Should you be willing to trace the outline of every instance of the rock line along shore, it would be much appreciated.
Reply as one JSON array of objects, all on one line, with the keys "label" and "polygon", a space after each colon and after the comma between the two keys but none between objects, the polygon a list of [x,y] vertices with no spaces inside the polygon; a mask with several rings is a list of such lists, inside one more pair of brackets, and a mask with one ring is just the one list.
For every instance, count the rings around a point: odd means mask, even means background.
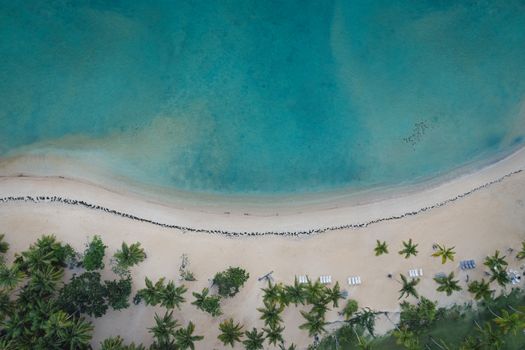
[{"label": "rock line along shore", "polygon": [[518,169],[477,187],[440,202],[398,215],[379,218],[359,223],[352,223],[343,225],[322,227],[313,229],[293,231],[268,231],[258,232],[217,230],[183,226],[174,224],[163,223],[101,206],[80,200],[73,199],[56,196],[11,196],[0,198],[0,203],[19,202],[48,203],[53,202],[84,207],[90,209],[100,211],[137,221],[151,224],[165,228],[176,229],[186,232],[216,234],[228,237],[237,237],[246,236],[250,237],[267,235],[282,236],[290,236],[294,237],[318,234],[329,231],[363,228],[375,224],[382,222],[396,220],[415,215],[449,204],[492,185],[501,182],[510,177],[519,173],[523,172],[523,169]]}]

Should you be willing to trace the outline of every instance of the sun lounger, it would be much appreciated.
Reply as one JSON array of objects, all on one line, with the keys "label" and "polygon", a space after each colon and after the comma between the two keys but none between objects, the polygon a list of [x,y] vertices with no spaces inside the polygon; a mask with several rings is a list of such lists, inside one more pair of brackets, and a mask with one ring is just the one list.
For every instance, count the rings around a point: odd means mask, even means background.
[{"label": "sun lounger", "polygon": [[464,260],[460,261],[460,268],[463,270],[467,270],[476,268],[476,264],[474,260],[470,259],[472,260]]},{"label": "sun lounger", "polygon": [[332,283],[332,279],[330,275],[326,275],[324,276],[320,276],[319,280],[320,282],[320,283],[324,284],[328,284]]},{"label": "sun lounger", "polygon": [[308,277],[305,275],[301,275],[297,277],[299,283],[302,284],[308,283]]},{"label": "sun lounger", "polygon": [[348,278],[348,284],[352,286],[360,285],[362,282],[360,276],[353,276]]},{"label": "sun lounger", "polygon": [[436,274],[435,273],[434,277],[440,279],[440,278],[444,278],[448,276],[443,272],[440,272]]},{"label": "sun lounger", "polygon": [[410,277],[414,278],[423,276],[423,272],[422,268],[418,268],[420,269],[410,269],[408,272],[409,277]]}]

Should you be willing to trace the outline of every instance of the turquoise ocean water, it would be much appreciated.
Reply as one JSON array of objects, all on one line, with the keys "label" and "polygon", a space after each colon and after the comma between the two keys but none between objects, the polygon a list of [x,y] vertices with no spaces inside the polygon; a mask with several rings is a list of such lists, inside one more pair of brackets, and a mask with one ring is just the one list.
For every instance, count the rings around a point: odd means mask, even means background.
[{"label": "turquoise ocean water", "polygon": [[468,163],[498,156],[525,142],[525,1],[438,1],[434,0],[360,1],[228,1],[135,0],[131,1],[0,0],[0,157],[28,154],[68,155],[87,164],[96,164],[116,174],[144,184],[192,191],[240,194],[306,193],[404,184],[443,174]]}]

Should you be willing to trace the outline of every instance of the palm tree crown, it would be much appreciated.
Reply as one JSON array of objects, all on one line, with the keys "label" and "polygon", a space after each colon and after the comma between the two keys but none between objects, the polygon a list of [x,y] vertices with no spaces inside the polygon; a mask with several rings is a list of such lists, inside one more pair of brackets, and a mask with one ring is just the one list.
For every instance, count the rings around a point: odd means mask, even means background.
[{"label": "palm tree crown", "polygon": [[403,249],[398,252],[400,255],[404,255],[405,259],[407,259],[412,255],[416,256],[418,252],[417,248],[418,244],[413,244],[412,239],[408,239],[410,240],[407,242],[403,241],[402,243],[403,245]]},{"label": "palm tree crown", "polygon": [[197,335],[192,335],[195,329],[195,325],[190,321],[187,327],[178,329],[175,333],[175,343],[178,347],[178,349],[182,350],[186,350],[190,349],[193,350],[196,349],[194,343],[203,339],[205,337]]},{"label": "palm tree crown", "polygon": [[244,345],[246,350],[261,350],[264,348],[263,345],[265,337],[264,336],[264,332],[258,332],[256,328],[253,328],[252,331],[246,331],[245,334],[246,338],[243,342],[243,346]]},{"label": "palm tree crown", "polygon": [[[516,257],[517,257],[517,259],[521,260],[525,259],[525,241],[524,241],[520,244],[522,244],[521,250],[518,253]],[[0,240],[1,242],[1,238]]]},{"label": "palm tree crown", "polygon": [[305,287],[303,284],[299,283],[297,277],[295,277],[294,282],[294,284],[289,286],[288,285],[284,287],[284,294],[285,294],[288,301],[296,306],[299,304],[304,304],[305,300]]},{"label": "palm tree crown", "polygon": [[232,348],[236,342],[240,342],[244,334],[242,330],[243,326],[238,323],[234,323],[233,319],[229,319],[224,321],[219,325],[219,329],[222,333],[217,338],[225,345],[230,345]]},{"label": "palm tree crown", "polygon": [[439,284],[437,291],[444,292],[449,296],[455,291],[459,291],[462,289],[459,285],[459,280],[454,280],[454,274],[452,271],[448,276],[440,277],[436,277],[434,278],[435,282]]},{"label": "palm tree crown", "polygon": [[261,314],[260,319],[264,321],[266,326],[275,327],[278,323],[282,322],[281,314],[284,310],[285,307],[282,304],[278,306],[275,302],[264,301],[264,308],[256,308]]},{"label": "palm tree crown", "polygon": [[496,250],[494,255],[492,256],[487,256],[485,259],[484,265],[485,265],[492,271],[500,271],[505,269],[508,264],[505,259],[505,256],[501,256],[498,254],[500,254],[499,250]]},{"label": "palm tree crown", "polygon": [[376,242],[376,246],[374,249],[376,257],[377,256],[384,254],[388,254],[388,247],[386,241],[380,242],[378,239]]},{"label": "palm tree crown", "polygon": [[407,297],[411,295],[415,297],[415,298],[419,298],[419,296],[415,288],[415,287],[420,281],[419,277],[414,279],[409,280],[405,275],[401,274],[400,273],[400,277],[402,281],[402,287],[399,291],[400,295],[398,299],[400,299],[403,297]]},{"label": "palm tree crown", "polygon": [[326,332],[325,327],[327,323],[324,318],[315,312],[309,312],[301,311],[301,315],[305,318],[306,322],[298,327],[301,329],[307,330],[310,337],[313,337],[319,334]]},{"label": "palm tree crown", "polygon": [[474,294],[474,300],[478,300],[482,299],[487,300],[491,298],[494,291],[490,289],[489,283],[483,279],[480,281],[475,281],[471,282],[468,286],[468,291],[473,294]]},{"label": "palm tree crown", "polygon": [[284,342],[284,340],[282,336],[282,332],[284,331],[284,327],[279,325],[278,326],[266,328],[263,328],[263,330],[266,334],[266,339],[268,339],[268,343],[273,345],[275,346],[278,342],[280,343]]},{"label": "palm tree crown", "polygon": [[455,256],[454,248],[456,247],[446,248],[445,246],[437,245],[437,251],[432,254],[433,257],[441,257],[442,264],[445,264],[447,260],[454,261],[454,254]]}]

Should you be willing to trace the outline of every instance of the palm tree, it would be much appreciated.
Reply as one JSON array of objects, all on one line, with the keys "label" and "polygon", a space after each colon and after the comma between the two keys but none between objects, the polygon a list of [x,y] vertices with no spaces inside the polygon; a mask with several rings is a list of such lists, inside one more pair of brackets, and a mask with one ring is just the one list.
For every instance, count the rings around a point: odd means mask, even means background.
[{"label": "palm tree", "polygon": [[455,247],[447,248],[444,245],[442,246],[438,244],[437,247],[437,251],[432,254],[433,257],[441,257],[442,264],[445,264],[447,260],[454,261],[454,256],[457,252],[454,252]]},{"label": "palm tree", "polygon": [[9,295],[6,291],[0,290],[0,325],[1,323],[5,317],[10,315],[13,309],[13,304],[10,299]]},{"label": "palm tree", "polygon": [[303,284],[299,283],[297,277],[295,277],[293,285],[287,286],[284,287],[284,294],[286,294],[288,301],[296,306],[299,304],[304,304],[305,300],[305,287]]},{"label": "palm tree", "polygon": [[402,243],[403,245],[403,249],[398,252],[400,255],[404,255],[405,259],[407,259],[412,255],[416,256],[418,252],[416,248],[417,248],[418,244],[413,244],[412,239],[408,239],[410,240],[407,242],[403,241]]},{"label": "palm tree", "polygon": [[0,234],[0,263],[3,263],[4,260],[3,255],[4,254],[9,250],[9,244],[6,242],[4,240],[5,235],[4,234]]},{"label": "palm tree", "polygon": [[315,304],[321,301],[325,298],[326,292],[326,287],[323,285],[318,281],[312,283],[309,279],[307,283],[305,286],[305,299],[308,304]]},{"label": "palm tree", "polygon": [[344,299],[343,295],[342,295],[340,287],[338,282],[338,280],[332,289],[328,288],[327,288],[326,292],[326,296],[328,300],[332,302],[334,308],[340,307],[339,306],[338,302],[340,299]]},{"label": "palm tree", "polygon": [[388,254],[388,247],[386,243],[386,241],[381,242],[378,240],[376,240],[376,246],[374,249],[376,257],[377,256],[384,254]]},{"label": "palm tree", "polygon": [[145,281],[146,287],[138,291],[137,294],[138,299],[144,299],[146,305],[151,305],[156,306],[161,300],[162,296],[162,292],[164,288],[164,282],[165,278],[163,277],[158,280],[154,285],[152,281],[147,277],[145,277]]},{"label": "palm tree", "polygon": [[[525,259],[525,241],[524,241],[520,244],[522,244],[521,250],[518,253],[516,257],[517,259],[521,260]],[[0,240],[1,242],[1,238]]]},{"label": "palm tree", "polygon": [[186,299],[182,296],[188,289],[183,285],[176,287],[173,281],[170,281],[162,290],[161,292],[160,305],[172,310],[175,307],[180,310],[180,304],[184,303]]},{"label": "palm tree", "polygon": [[263,293],[264,293],[263,297],[263,301],[272,303],[276,303],[278,302],[282,303],[283,288],[281,284],[274,284],[273,285],[271,281],[268,281],[268,287],[266,288],[262,288]]},{"label": "palm tree", "polygon": [[490,299],[492,297],[494,290],[490,290],[490,284],[483,279],[480,281],[475,281],[471,282],[468,286],[468,291],[473,294],[474,294],[474,299],[477,300],[483,299],[486,300]]},{"label": "palm tree", "polygon": [[498,285],[499,285],[504,288],[505,288],[508,283],[510,283],[510,279],[506,270],[500,269],[496,270],[492,270],[491,276],[489,280],[491,282],[496,281]]},{"label": "palm tree", "polygon": [[356,300],[350,299],[345,306],[340,314],[344,316],[345,320],[349,321],[351,317],[357,312],[358,308],[358,304]]},{"label": "palm tree", "polygon": [[301,314],[305,319],[307,321],[299,326],[300,329],[307,330],[310,337],[313,337],[319,334],[326,332],[325,326],[328,324],[325,321],[324,317],[320,317],[316,312],[308,312],[300,311]]},{"label": "palm tree", "polygon": [[229,319],[224,321],[219,325],[219,329],[222,333],[217,338],[225,345],[230,345],[232,348],[236,342],[240,342],[244,334],[242,330],[243,326],[238,323],[234,324],[233,319]]},{"label": "palm tree", "polygon": [[178,347],[178,349],[183,350],[187,350],[189,349],[194,350],[195,348],[194,343],[203,339],[205,337],[197,335],[192,335],[195,329],[195,325],[190,321],[187,328],[181,328],[175,331],[175,343]]},{"label": "palm tree", "polygon": [[502,334],[496,330],[492,328],[491,322],[485,322],[482,329],[478,324],[477,326],[479,331],[481,335],[481,341],[480,348],[495,349],[502,349],[503,343]]},{"label": "palm tree", "polygon": [[462,289],[459,285],[459,280],[454,280],[454,272],[451,272],[448,276],[440,277],[436,277],[434,278],[435,282],[439,284],[437,291],[441,292],[445,292],[447,296],[449,296],[455,291],[459,291]]},{"label": "palm tree", "polygon": [[64,270],[49,265],[41,270],[35,271],[32,275],[28,285],[28,288],[31,292],[40,297],[43,297],[51,295],[57,290],[57,285],[61,282],[64,275]]},{"label": "palm tree", "polygon": [[173,311],[166,311],[162,318],[155,314],[154,319],[156,324],[148,330],[153,336],[158,347],[162,348],[164,346],[168,347],[173,343],[172,339],[175,335],[175,331],[178,326],[177,321],[173,319]]},{"label": "palm tree", "polygon": [[414,279],[408,280],[403,274],[399,274],[402,281],[402,287],[399,291],[400,295],[398,299],[400,299],[404,297],[406,298],[411,295],[418,299],[420,297],[419,296],[415,288],[415,287],[420,281],[419,277]]},{"label": "palm tree", "polygon": [[505,259],[505,256],[499,256],[500,253],[499,250],[496,250],[494,255],[492,256],[487,256],[485,259],[484,265],[485,265],[492,271],[497,271],[504,270],[508,264]]},{"label": "palm tree", "polygon": [[324,318],[326,313],[329,309],[327,305],[329,301],[322,300],[314,304],[313,305],[310,312],[318,315],[318,317],[320,317]]},{"label": "palm tree", "polygon": [[275,327],[263,328],[263,331],[266,332],[266,339],[268,339],[268,343],[275,346],[278,342],[280,343],[284,342],[284,340],[282,336],[282,332],[284,331],[284,327],[279,325]]},{"label": "palm tree", "polygon": [[285,306],[281,304],[278,307],[276,302],[263,301],[264,303],[264,308],[256,308],[261,314],[260,319],[264,321],[266,326],[274,327],[275,326],[282,321],[281,314],[284,310]]},{"label": "palm tree", "polygon": [[247,339],[243,341],[246,350],[260,350],[264,348],[263,345],[265,337],[264,336],[264,332],[259,333],[255,327],[250,331],[246,331],[245,335]]},{"label": "palm tree", "polygon": [[493,320],[499,327],[503,334],[506,334],[510,332],[514,335],[516,335],[518,331],[522,331],[525,327],[525,320],[516,312],[511,314],[506,309],[501,310],[502,315],[497,317]]},{"label": "palm tree", "polygon": [[208,296],[209,290],[208,288],[204,288],[201,293],[193,292],[192,294],[196,299],[191,304],[196,306],[199,310],[210,313],[214,317],[222,315],[222,312],[220,308],[220,296]]},{"label": "palm tree", "polygon": [[285,347],[287,346],[283,343],[279,344],[279,349],[282,350],[295,350],[297,349],[296,345],[292,343],[289,347]]},{"label": "palm tree", "polygon": [[381,312],[374,311],[367,307],[362,309],[358,312],[350,319],[349,323],[352,325],[356,325],[365,329],[366,329],[371,336],[374,337],[375,325],[375,320],[377,316]]},{"label": "palm tree", "polygon": [[88,349],[94,327],[91,323],[86,321],[82,318],[75,318],[71,320],[68,326],[63,333],[59,333],[59,336],[63,343],[64,348],[75,349]]},{"label": "palm tree", "polygon": [[13,264],[10,269],[4,265],[0,265],[0,287],[9,290],[13,289],[24,279],[25,275],[19,268],[17,264]]},{"label": "palm tree", "polygon": [[129,246],[124,242],[123,242],[120,250],[119,250],[113,255],[118,265],[125,269],[127,269],[144,261],[147,257],[143,249],[141,246],[140,242],[134,243]]}]

